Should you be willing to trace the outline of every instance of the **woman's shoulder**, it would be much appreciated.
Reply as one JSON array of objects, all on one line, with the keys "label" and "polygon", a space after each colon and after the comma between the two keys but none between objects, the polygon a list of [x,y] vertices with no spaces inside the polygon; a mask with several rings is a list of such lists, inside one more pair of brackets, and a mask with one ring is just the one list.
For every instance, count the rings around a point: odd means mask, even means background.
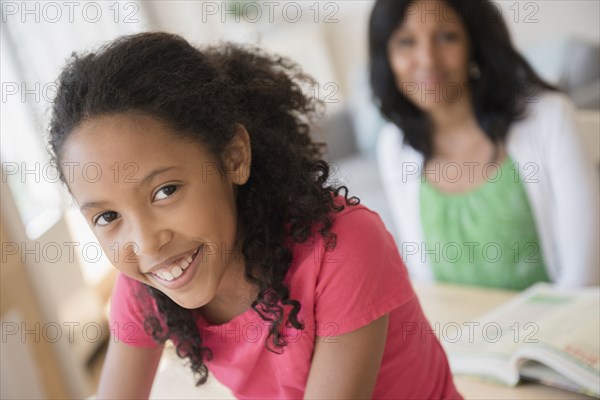
[{"label": "woman's shoulder", "polygon": [[534,96],[535,99],[540,100],[535,104],[541,104],[546,107],[562,108],[567,107],[573,106],[573,103],[569,97],[564,93],[560,91],[556,90],[542,90],[539,96]]},{"label": "woman's shoulder", "polygon": [[379,156],[387,152],[391,149],[395,149],[402,148],[404,143],[404,133],[401,128],[394,124],[390,122],[382,127],[379,133],[377,144],[377,152]]},{"label": "woman's shoulder", "polygon": [[538,119],[542,122],[562,118],[567,114],[572,114],[575,108],[573,103],[567,95],[559,91],[545,90],[537,94],[533,95],[527,100],[526,117],[530,119],[534,118]]},{"label": "woman's shoulder", "polygon": [[575,121],[576,117],[574,104],[564,93],[557,91],[545,90],[527,100],[527,105],[524,116],[511,127],[511,131],[510,142],[512,142],[513,147],[528,144],[535,144],[547,148],[550,143],[559,141],[566,136],[573,136],[577,128]]},{"label": "woman's shoulder", "polygon": [[376,155],[379,169],[384,178],[395,171],[404,169],[403,166],[411,170],[414,168],[419,168],[423,160],[422,155],[406,142],[404,132],[396,125],[392,123],[387,123],[381,130],[378,138]]}]

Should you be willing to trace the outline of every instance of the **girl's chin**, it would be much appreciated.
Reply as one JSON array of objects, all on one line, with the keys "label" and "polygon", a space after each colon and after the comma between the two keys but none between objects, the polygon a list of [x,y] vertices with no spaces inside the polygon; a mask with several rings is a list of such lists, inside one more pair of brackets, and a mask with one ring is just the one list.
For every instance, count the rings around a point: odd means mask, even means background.
[{"label": "girl's chin", "polygon": [[[181,307],[186,309],[193,310],[198,309],[204,306],[209,303],[212,298],[199,298],[196,296],[175,296],[167,291],[161,290],[174,302]],[[202,289],[198,289],[199,292]]]},{"label": "girl's chin", "polygon": [[179,302],[175,301],[179,306],[185,309],[191,310],[195,310],[201,308],[204,304],[199,303],[195,303]]}]

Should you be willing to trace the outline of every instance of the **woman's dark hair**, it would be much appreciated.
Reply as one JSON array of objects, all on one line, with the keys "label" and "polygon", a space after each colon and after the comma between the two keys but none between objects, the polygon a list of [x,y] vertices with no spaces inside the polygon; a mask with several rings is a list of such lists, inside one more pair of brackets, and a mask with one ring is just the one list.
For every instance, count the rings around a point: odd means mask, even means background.
[{"label": "woman's dark hair", "polygon": [[[523,117],[528,102],[536,102],[535,96],[543,89],[557,90],[538,76],[527,62],[513,47],[509,33],[498,8],[489,0],[444,0],[442,5],[451,7],[458,14],[468,33],[471,44],[470,59],[478,65],[480,72],[479,79],[470,79],[470,92],[475,115],[480,125],[492,142],[497,145],[505,140],[511,123]],[[405,141],[424,156],[426,161],[433,155],[432,126],[425,113],[415,105],[397,88],[398,84],[391,69],[388,57],[388,42],[392,34],[408,16],[410,7],[415,0],[378,0],[373,8],[369,24],[370,81],[375,99],[382,115],[403,130]]]},{"label": "woman's dark hair", "polygon": [[[302,304],[291,298],[283,279],[294,259],[288,241],[304,242],[316,232],[323,236],[327,250],[335,247],[335,233],[331,232],[332,222],[331,213],[343,210],[345,205],[333,203],[341,191],[346,205],[359,204],[356,197],[349,198],[346,186],[331,185],[329,165],[321,159],[323,145],[311,141],[309,126],[322,104],[304,95],[298,84],[314,82],[288,59],[267,54],[259,49],[229,44],[198,49],[177,35],[155,32],[121,37],[100,48],[97,53],[73,54],[60,76],[49,129],[49,148],[55,163],[60,166],[63,146],[70,133],[84,121],[103,115],[134,113],[149,115],[166,124],[180,137],[201,144],[219,160],[240,123],[249,132],[253,155],[249,180],[237,189],[237,211],[245,233],[242,250],[246,262],[245,278],[260,290],[251,307],[264,319],[271,322],[266,346],[270,351],[281,352],[287,341],[281,332],[285,306],[291,307],[285,326],[304,329],[297,317]],[[138,294],[141,304],[155,304],[158,314],[148,311],[144,326],[157,342],[174,339],[179,357],[189,359],[199,385],[206,381],[209,372],[203,360],[213,354],[203,343],[196,321],[198,311],[183,308],[157,289],[140,283],[145,292]]]}]

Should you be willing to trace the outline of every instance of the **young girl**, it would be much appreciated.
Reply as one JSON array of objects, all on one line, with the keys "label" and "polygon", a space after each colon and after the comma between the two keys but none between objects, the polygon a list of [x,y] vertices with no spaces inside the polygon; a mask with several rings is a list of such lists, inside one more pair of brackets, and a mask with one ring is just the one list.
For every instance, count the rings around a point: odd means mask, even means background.
[{"label": "young girl", "polygon": [[308,123],[316,105],[299,90],[297,82],[310,81],[293,62],[232,45],[196,49],[179,36],[163,33],[145,33],[117,39],[94,53],[73,56],[61,75],[50,128],[50,145],[64,181],[104,249],[120,273],[114,289],[111,310],[112,337],[101,378],[98,398],[148,398],[165,340],[172,340],[180,357],[188,359],[199,384],[205,383],[209,371],[239,398],[460,398],[453,384],[445,354],[423,314],[393,240],[378,215],[347,196],[347,188],[328,186],[329,165],[320,159],[320,147],[310,140]]},{"label": "young girl", "polygon": [[567,286],[599,285],[598,169],[587,158],[573,118],[573,106],[567,98],[542,81],[512,46],[508,31],[497,8],[489,1],[391,1],[376,1],[370,21],[371,83],[381,111],[390,122],[381,133],[378,148],[381,174],[398,231],[400,250],[413,278],[521,290],[538,281],[548,281]]}]

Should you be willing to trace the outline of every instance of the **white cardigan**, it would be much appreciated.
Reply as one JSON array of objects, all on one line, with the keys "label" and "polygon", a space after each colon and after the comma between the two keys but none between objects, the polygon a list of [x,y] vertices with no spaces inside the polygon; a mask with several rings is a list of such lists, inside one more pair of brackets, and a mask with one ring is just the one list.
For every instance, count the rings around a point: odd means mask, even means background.
[{"label": "white cardigan", "polygon": [[[539,96],[538,102],[529,104],[527,117],[512,124],[507,139],[507,152],[518,165],[520,177],[530,183],[523,182],[533,212],[543,257],[550,280],[562,286],[600,285],[599,182],[598,170],[585,151],[575,123],[573,104],[562,93],[546,92]],[[434,280],[429,260],[431,253],[427,253],[420,218],[420,194],[422,155],[403,141],[403,132],[393,124],[388,124],[382,130],[378,140],[377,151],[379,168],[386,194],[397,230],[397,238],[400,251],[413,279],[420,280]]]}]

